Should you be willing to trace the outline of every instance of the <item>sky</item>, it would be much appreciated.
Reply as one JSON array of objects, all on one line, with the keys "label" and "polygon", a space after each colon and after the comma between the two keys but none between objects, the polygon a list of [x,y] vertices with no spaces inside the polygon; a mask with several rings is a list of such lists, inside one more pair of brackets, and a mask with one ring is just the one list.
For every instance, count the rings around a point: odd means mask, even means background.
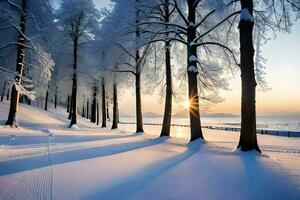
[{"label": "sky", "polygon": [[[257,91],[257,113],[261,115],[280,114],[300,114],[300,45],[300,22],[298,21],[292,29],[290,34],[286,33],[281,33],[277,34],[277,38],[268,42],[268,43],[263,46],[262,51],[262,55],[267,59],[266,68],[266,77],[268,85],[272,89],[266,92]],[[238,76],[236,79],[231,81],[231,91],[221,92],[226,99],[226,100],[215,108],[217,111],[229,113],[239,113],[240,107],[240,81]]]},{"label": "sky", "polygon": [[[276,39],[270,41],[262,47],[262,56],[267,59],[266,68],[266,79],[271,90],[264,92],[257,90],[257,115],[279,115],[300,114],[300,33],[300,22],[298,21],[292,28],[290,33],[278,33]],[[235,77],[230,82],[230,91],[221,91],[221,95],[225,100],[209,109],[209,112],[239,114],[240,112],[240,101],[241,97],[240,77],[238,72]],[[143,107],[143,112],[154,112],[162,115],[164,106],[162,98],[156,94],[152,95],[143,95],[142,99]],[[127,89],[121,96],[119,105],[121,114],[135,115],[135,104],[128,104],[128,102],[134,102],[134,91],[131,89]],[[94,2],[98,8],[110,5],[110,0],[94,0]],[[182,103],[174,103],[174,113],[178,112],[183,109]]]}]

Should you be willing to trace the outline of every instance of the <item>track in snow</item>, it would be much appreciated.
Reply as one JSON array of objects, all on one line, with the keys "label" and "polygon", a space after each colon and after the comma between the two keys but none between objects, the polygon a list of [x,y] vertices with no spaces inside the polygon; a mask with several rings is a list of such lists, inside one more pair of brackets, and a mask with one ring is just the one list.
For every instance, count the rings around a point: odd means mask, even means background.
[{"label": "track in snow", "polygon": [[0,191],[0,200],[22,200],[26,199],[31,200],[37,200],[41,199],[46,200],[52,200],[53,196],[52,192],[53,174],[53,166],[52,164],[50,144],[53,137],[49,135],[49,142],[45,146],[45,151],[46,149],[48,158],[49,166],[37,169],[24,172],[17,181],[13,184],[7,187],[5,191]]}]

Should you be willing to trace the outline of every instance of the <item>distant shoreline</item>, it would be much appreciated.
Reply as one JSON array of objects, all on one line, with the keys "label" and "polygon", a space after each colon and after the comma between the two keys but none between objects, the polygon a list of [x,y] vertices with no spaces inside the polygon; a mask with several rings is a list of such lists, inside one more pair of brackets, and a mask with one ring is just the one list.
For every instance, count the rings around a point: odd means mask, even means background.
[{"label": "distant shoreline", "polygon": [[[281,136],[288,137],[300,137],[300,131],[279,130],[265,129],[256,129],[256,133],[258,134],[265,135]],[[213,126],[202,126],[202,128],[217,130],[229,131],[238,132],[240,131],[240,127],[231,127]],[[179,124],[174,124],[174,123],[170,125],[174,127],[182,127],[189,128],[190,126],[191,125]],[[162,126],[162,124],[160,123],[143,123],[143,125],[154,126]],[[134,122],[118,122],[121,124],[137,124]]]},{"label": "distant shoreline", "polygon": [[[300,117],[300,113],[298,114],[289,114],[275,115],[277,114],[271,115],[257,115],[257,117]],[[217,115],[211,114],[202,114],[201,117],[241,117],[241,115],[229,114],[219,115],[215,114]],[[146,118],[161,118],[164,116],[162,115],[156,114],[158,115],[152,116],[142,115]],[[120,117],[134,118],[135,117],[134,115],[130,116],[132,115],[121,115]],[[172,116],[172,118],[190,118],[187,116],[174,116],[176,115]]]}]

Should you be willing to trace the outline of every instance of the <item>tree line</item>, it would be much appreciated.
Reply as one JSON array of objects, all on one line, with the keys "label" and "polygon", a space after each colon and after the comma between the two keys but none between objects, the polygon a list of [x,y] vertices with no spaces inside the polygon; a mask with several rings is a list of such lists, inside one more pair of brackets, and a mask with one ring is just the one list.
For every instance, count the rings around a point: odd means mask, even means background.
[{"label": "tree line", "polygon": [[[267,34],[281,31],[288,32],[293,23],[299,18],[300,10],[299,0],[156,0],[114,0],[112,8],[98,10],[91,0],[62,0],[57,7],[49,0],[4,0],[0,2],[1,9],[0,46],[1,60],[0,67],[3,89],[1,97],[2,101],[9,82],[11,86],[10,108],[6,125],[17,126],[16,114],[20,97],[26,97],[27,102],[45,96],[44,110],[47,110],[49,94],[53,96],[55,106],[60,102],[67,105],[71,127],[77,124],[78,112],[84,117],[90,118],[91,122],[99,124],[99,107],[101,103],[102,127],[106,127],[106,119],[109,114],[107,106],[111,103],[113,107],[113,128],[117,128],[119,120],[118,101],[119,87],[135,85],[136,132],[143,132],[142,91],[146,88],[151,90],[159,85],[165,98],[163,121],[160,136],[170,136],[173,100],[188,94],[189,103],[190,141],[204,139],[201,127],[200,107],[207,104],[213,104],[220,101],[218,90],[227,88],[228,74],[241,74],[241,128],[240,139],[237,147],[244,151],[256,150],[260,152],[256,135],[256,91],[257,85],[264,89],[268,88],[264,76],[264,61],[260,48],[268,39]],[[15,70],[10,66],[15,65]],[[182,85],[178,86],[179,81]]]}]

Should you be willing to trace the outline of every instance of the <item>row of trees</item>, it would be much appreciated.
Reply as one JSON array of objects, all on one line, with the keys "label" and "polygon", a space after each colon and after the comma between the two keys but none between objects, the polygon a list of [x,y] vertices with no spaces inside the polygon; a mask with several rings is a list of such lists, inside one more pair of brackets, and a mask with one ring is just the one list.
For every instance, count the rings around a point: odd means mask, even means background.
[{"label": "row of trees", "polygon": [[[1,25],[0,29],[1,39],[1,68],[1,84],[3,84],[3,96],[9,85],[12,86],[10,110],[6,125],[14,126],[18,126],[16,116],[19,102],[24,102],[24,96],[29,105],[33,99],[36,106],[44,99],[43,109],[47,110],[50,96],[54,96],[55,108],[59,99],[61,103],[66,104],[65,97],[69,92],[71,87],[71,102],[70,116],[71,122],[70,126],[77,123],[77,109],[78,105],[77,84],[78,78],[81,83],[81,90],[86,91],[84,97],[92,96],[92,90],[98,90],[98,82],[101,76],[95,78],[91,75],[96,71],[103,71],[103,66],[100,61],[89,62],[90,57],[89,54],[98,54],[90,50],[95,47],[91,41],[95,41],[94,37],[99,29],[101,22],[101,12],[96,9],[92,1],[62,1],[58,9],[54,9],[51,1],[20,0],[8,1],[1,1]],[[105,94],[104,105],[109,103],[108,99],[112,98],[112,93]],[[88,70],[77,70],[77,64],[85,65]],[[92,109],[92,114],[96,107],[93,100]],[[73,59],[65,59],[65,57],[72,55]],[[83,58],[84,62],[77,61],[79,57]],[[108,75],[108,81],[112,79],[112,75]],[[72,86],[70,86],[70,80],[72,76]],[[16,70],[13,69],[12,65],[16,65]],[[69,72],[72,65],[73,73]],[[105,73],[101,74],[104,80]],[[65,48],[60,48],[62,44]],[[108,83],[106,87],[111,87]],[[102,126],[106,126],[104,121]]]},{"label": "row of trees", "polygon": [[[118,118],[118,86],[134,84],[136,100],[136,132],[143,132],[142,101],[142,90],[155,88],[160,85],[165,96],[165,106],[161,136],[170,136],[173,97],[179,97],[187,94],[190,104],[189,112],[191,141],[203,138],[200,116],[200,107],[212,103],[219,102],[218,90],[227,88],[228,73],[241,75],[241,133],[238,148],[244,151],[255,150],[259,151],[256,134],[255,92],[258,83],[263,90],[267,87],[264,78],[264,60],[261,55],[260,48],[270,32],[289,31],[293,21],[299,19],[300,5],[299,0],[266,0],[262,1],[246,0],[125,0],[115,1],[112,10],[97,10],[91,0],[62,0],[58,9],[53,9],[50,1],[35,0],[1,0],[2,14],[0,20],[4,22],[4,26],[0,27],[1,45],[0,50],[6,55],[1,58],[4,64],[0,68],[9,78],[5,78],[13,83],[9,116],[6,125],[16,126],[16,115],[20,93],[32,98],[34,88],[40,86],[47,95],[49,90],[57,98],[66,99],[65,95],[70,91],[70,127],[77,124],[77,108],[81,105],[84,111],[85,100],[80,99],[83,95],[92,97],[91,121],[95,123],[100,118],[96,116],[99,96],[101,96],[102,120],[102,127],[106,127],[107,97],[113,98],[113,128],[117,128]],[[17,66],[15,72],[8,67],[12,62]],[[6,35],[7,31],[13,30],[14,34]],[[32,73],[36,67],[39,73]],[[174,75],[178,81],[173,81]],[[38,84],[41,79],[44,84]]]},{"label": "row of trees", "polygon": [[[221,88],[226,88],[226,80],[223,73],[228,69],[234,72],[237,69],[241,75],[242,94],[241,101],[241,133],[238,148],[244,151],[255,150],[259,151],[256,135],[256,115],[255,96],[257,83],[263,90],[267,87],[264,78],[264,65],[260,50],[260,46],[267,40],[267,34],[271,32],[284,31],[289,32],[293,20],[297,20],[299,16],[299,1],[269,0],[264,1],[242,0],[215,1],[211,0],[167,0],[147,1],[132,0],[130,5],[127,1],[117,1],[116,5],[110,18],[110,25],[117,30],[116,35],[110,40],[112,45],[118,44],[131,61],[121,62],[122,69],[117,72],[130,72],[135,75],[136,89],[136,110],[137,132],[142,131],[142,116],[140,101],[140,76],[143,68],[150,68],[145,62],[151,63],[151,54],[156,53],[154,46],[158,45],[163,48],[164,56],[159,58],[165,63],[165,68],[162,73],[165,78],[165,108],[161,136],[169,136],[172,112],[172,95],[174,94],[172,78],[172,61],[186,67],[186,79],[188,90],[190,121],[191,141],[199,138],[204,139],[201,128],[199,99],[204,104],[208,101],[217,101],[217,91]],[[185,49],[185,59],[179,56],[175,49]],[[117,26],[121,26],[121,33]],[[117,21],[118,25],[113,23]]]}]

